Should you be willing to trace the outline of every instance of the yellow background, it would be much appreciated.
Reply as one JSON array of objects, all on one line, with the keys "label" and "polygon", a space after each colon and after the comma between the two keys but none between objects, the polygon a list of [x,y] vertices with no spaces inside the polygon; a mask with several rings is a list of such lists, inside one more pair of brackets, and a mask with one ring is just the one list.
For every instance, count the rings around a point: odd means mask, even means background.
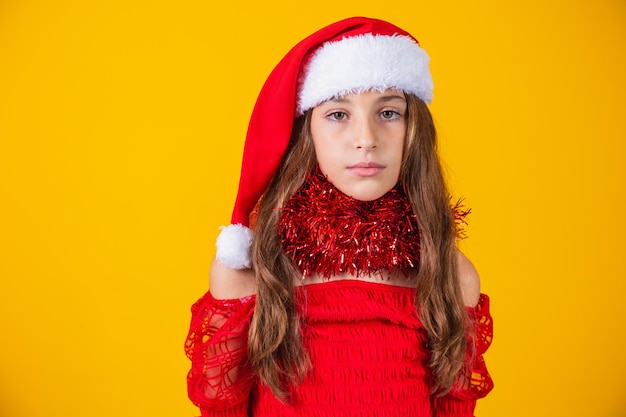
[{"label": "yellow background", "polygon": [[416,35],[431,56],[436,89],[432,110],[440,130],[442,150],[453,191],[472,207],[468,239],[461,244],[482,273],[483,290],[491,295],[496,323],[495,341],[486,358],[497,387],[478,407],[479,417],[545,416],[618,417],[626,415],[625,282],[623,247],[625,229],[625,80],[626,3],[622,0],[570,1],[423,1],[263,2],[161,1],[1,0],[0,5],[0,417],[194,416],[197,411],[186,398],[185,374],[189,365],[183,353],[191,303],[207,289],[207,271],[218,226],[228,222],[237,184],[243,138],[254,100],[267,74],[292,45],[321,26],[354,14],[388,19]]}]

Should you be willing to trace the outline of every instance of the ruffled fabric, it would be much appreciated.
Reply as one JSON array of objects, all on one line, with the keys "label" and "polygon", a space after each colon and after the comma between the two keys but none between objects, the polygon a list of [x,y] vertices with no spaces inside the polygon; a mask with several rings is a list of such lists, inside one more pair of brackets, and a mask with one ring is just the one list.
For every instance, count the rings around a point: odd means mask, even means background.
[{"label": "ruffled fabric", "polygon": [[312,367],[303,383],[293,391],[291,404],[280,404],[268,390],[261,386],[253,403],[253,416],[312,416],[316,417],[339,416],[371,417],[430,416],[429,377],[425,364],[428,359],[425,334],[416,313],[413,289],[362,281],[342,280],[296,287],[295,295],[302,325],[301,330],[304,347],[309,353]]},{"label": "ruffled fabric", "polygon": [[311,358],[312,368],[301,385],[293,389],[291,402],[284,404],[275,399],[270,390],[256,379],[247,360],[247,335],[255,304],[255,296],[240,300],[216,300],[208,293],[192,306],[192,322],[186,344],[187,354],[192,361],[192,368],[188,376],[189,396],[202,412],[202,416],[229,416],[374,417],[401,416],[472,417],[476,400],[487,394],[493,386],[482,357],[491,342],[492,324],[487,296],[481,295],[479,304],[468,312],[474,323],[474,336],[468,336],[468,343],[475,344],[475,355],[467,354],[472,378],[458,381],[449,394],[439,399],[430,395],[430,377],[427,365],[429,354],[426,344],[426,334],[414,308],[415,289],[357,280],[345,280],[306,285],[295,288],[296,303],[301,320],[303,343]]}]

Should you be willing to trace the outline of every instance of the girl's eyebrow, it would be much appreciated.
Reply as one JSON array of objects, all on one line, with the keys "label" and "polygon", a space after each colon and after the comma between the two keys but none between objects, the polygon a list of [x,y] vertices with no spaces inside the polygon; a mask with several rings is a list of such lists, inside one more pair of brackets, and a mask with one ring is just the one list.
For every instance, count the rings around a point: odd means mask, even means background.
[{"label": "girl's eyebrow", "polygon": [[[339,104],[349,102],[349,100],[344,97],[346,96],[341,96],[343,97],[332,98],[326,101],[327,102],[337,103]],[[321,104],[323,104],[322,102]]]},{"label": "girl's eyebrow", "polygon": [[404,96],[396,95],[384,95],[386,96],[382,96],[377,99],[378,102],[387,102],[397,100],[404,102],[406,102],[406,98]]},{"label": "girl's eyebrow", "polygon": [[[407,102],[404,96],[396,95],[384,95],[376,99],[377,102],[387,102],[397,100],[399,100],[403,102]],[[338,104],[347,103],[351,101],[344,96],[341,97],[333,98],[332,98],[326,101],[326,102],[330,102]]]}]

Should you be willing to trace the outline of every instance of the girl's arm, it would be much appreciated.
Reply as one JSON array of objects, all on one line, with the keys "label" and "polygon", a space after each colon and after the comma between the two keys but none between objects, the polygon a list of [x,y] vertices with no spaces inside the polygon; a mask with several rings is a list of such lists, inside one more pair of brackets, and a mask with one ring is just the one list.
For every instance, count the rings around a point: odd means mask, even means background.
[{"label": "girl's arm", "polygon": [[[247,354],[248,332],[255,305],[255,296],[251,291],[254,273],[247,271],[229,270],[214,261],[211,271],[210,290],[192,306],[192,315],[190,327],[185,346],[186,353],[192,364],[187,378],[188,384],[188,394],[193,403],[201,409],[203,416],[225,417],[246,416],[250,392],[254,383],[254,375],[249,363]],[[228,284],[227,279],[232,279],[232,286]]]},{"label": "girl's arm", "polygon": [[477,271],[471,262],[458,248],[456,251],[457,270],[457,274],[459,278],[464,302],[467,307],[475,307],[478,303],[480,295],[480,279]]},{"label": "girl's arm", "polygon": [[256,293],[255,274],[252,269],[234,269],[224,266],[218,261],[214,259],[210,271],[209,286],[211,294],[217,299],[230,299],[246,297]]}]

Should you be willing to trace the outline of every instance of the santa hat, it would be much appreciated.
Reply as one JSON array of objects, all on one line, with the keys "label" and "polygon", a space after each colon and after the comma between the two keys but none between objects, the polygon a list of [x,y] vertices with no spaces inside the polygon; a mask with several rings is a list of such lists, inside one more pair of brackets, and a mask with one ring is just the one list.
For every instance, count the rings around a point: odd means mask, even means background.
[{"label": "santa hat", "polygon": [[429,56],[409,33],[385,21],[362,17],[353,17],[326,26],[303,40],[291,49],[270,74],[259,95],[251,116],[245,143],[239,187],[230,226],[224,227],[218,237],[216,257],[223,265],[238,269],[250,267],[250,248],[253,234],[248,227],[250,214],[265,191],[287,148],[291,135],[294,118],[325,101],[348,94],[376,90],[395,89],[414,94],[427,103],[431,103],[433,84],[429,69]]}]

